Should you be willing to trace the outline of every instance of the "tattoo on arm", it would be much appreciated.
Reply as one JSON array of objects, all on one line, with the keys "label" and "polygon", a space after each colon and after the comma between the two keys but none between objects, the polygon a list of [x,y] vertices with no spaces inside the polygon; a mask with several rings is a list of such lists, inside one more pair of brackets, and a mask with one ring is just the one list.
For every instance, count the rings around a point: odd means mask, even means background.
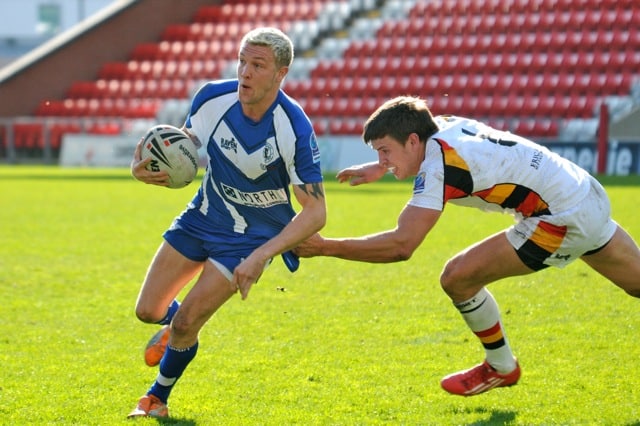
[{"label": "tattoo on arm", "polygon": [[324,196],[321,185],[320,183],[311,183],[313,184],[309,184],[297,185],[299,189],[301,189],[305,194],[310,195],[317,199],[319,198],[323,198]]}]

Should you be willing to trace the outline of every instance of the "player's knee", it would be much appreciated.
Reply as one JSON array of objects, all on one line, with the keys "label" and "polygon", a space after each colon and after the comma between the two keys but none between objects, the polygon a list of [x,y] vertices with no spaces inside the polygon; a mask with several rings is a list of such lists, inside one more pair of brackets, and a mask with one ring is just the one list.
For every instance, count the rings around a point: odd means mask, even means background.
[{"label": "player's knee", "polygon": [[622,277],[613,277],[609,279],[617,286],[623,290],[629,295],[633,297],[640,298],[640,277],[639,279],[636,271],[635,275],[633,272],[628,272]]},{"label": "player's knee", "polygon": [[179,311],[174,317],[171,324],[171,331],[174,336],[179,338],[192,336],[193,334],[197,334],[198,330],[195,330],[195,323],[186,315],[182,315]]},{"label": "player's knee", "polygon": [[158,321],[162,320],[163,316],[162,312],[155,309],[150,306],[140,303],[136,304],[135,312],[136,316],[141,322],[148,323],[157,323]]},{"label": "player's knee", "polygon": [[474,296],[482,286],[474,277],[476,275],[469,272],[461,258],[455,257],[446,263],[440,276],[440,283],[443,290],[453,301],[459,301],[466,300]]},{"label": "player's knee", "polygon": [[455,293],[458,286],[460,282],[456,269],[457,262],[455,258],[451,259],[446,263],[440,276],[440,284],[442,288],[447,295],[451,296]]},{"label": "player's knee", "polygon": [[147,323],[153,323],[157,321],[158,320],[154,320],[152,313],[150,311],[143,309],[139,307],[136,307],[135,313],[137,318],[142,322]]}]

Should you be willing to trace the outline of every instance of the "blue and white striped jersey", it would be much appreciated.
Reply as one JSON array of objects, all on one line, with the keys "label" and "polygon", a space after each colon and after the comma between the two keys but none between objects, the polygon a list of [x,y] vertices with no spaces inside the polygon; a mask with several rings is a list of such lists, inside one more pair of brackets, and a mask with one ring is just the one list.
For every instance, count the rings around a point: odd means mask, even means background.
[{"label": "blue and white striped jersey", "polygon": [[207,83],[201,87],[194,97],[185,127],[206,146],[208,165],[201,187],[187,208],[200,210],[202,222],[194,225],[203,232],[232,237],[241,234],[262,239],[269,239],[281,231],[295,214],[291,201],[289,184],[317,183],[322,181],[319,151],[311,122],[298,104],[281,90],[274,103],[259,122],[255,122],[244,115],[237,95],[238,81],[234,79]]}]

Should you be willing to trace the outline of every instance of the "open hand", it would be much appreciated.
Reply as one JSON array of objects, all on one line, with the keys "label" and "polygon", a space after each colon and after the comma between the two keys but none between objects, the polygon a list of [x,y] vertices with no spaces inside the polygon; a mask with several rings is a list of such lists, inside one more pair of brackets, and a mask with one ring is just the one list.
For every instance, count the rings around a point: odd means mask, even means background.
[{"label": "open hand", "polygon": [[349,167],[340,171],[337,175],[337,179],[341,183],[348,181],[351,186],[356,186],[361,184],[368,183],[378,180],[388,171],[378,163],[374,162],[375,163],[368,163]]},{"label": "open hand", "polygon": [[322,247],[324,242],[324,238],[318,233],[316,233],[305,240],[298,245],[293,251],[297,256],[305,258],[317,256],[322,255]]}]

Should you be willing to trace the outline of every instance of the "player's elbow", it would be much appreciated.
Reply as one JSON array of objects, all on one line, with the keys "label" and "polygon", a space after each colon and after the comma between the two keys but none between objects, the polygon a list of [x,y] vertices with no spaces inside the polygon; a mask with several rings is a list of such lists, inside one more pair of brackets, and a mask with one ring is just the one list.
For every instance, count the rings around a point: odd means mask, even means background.
[{"label": "player's elbow", "polygon": [[406,233],[396,230],[389,234],[391,245],[391,252],[393,260],[397,262],[402,261],[406,261],[410,259],[420,243],[420,241],[413,238],[413,236]]},{"label": "player's elbow", "polygon": [[316,209],[313,214],[313,216],[314,232],[318,232],[323,229],[326,224],[327,218],[327,216],[326,209]]},{"label": "player's elbow", "polygon": [[399,255],[399,260],[402,261],[406,261],[410,260],[414,252],[413,250],[404,250],[406,251],[401,251]]},{"label": "player's elbow", "polygon": [[318,230],[322,229],[326,225],[327,219],[327,217],[326,210],[323,210],[321,214],[319,216],[317,220],[317,225],[319,229]]},{"label": "player's elbow", "polygon": [[393,259],[395,262],[408,261],[412,256],[415,250],[415,248],[411,246],[404,244],[398,244],[394,251],[394,255]]}]

